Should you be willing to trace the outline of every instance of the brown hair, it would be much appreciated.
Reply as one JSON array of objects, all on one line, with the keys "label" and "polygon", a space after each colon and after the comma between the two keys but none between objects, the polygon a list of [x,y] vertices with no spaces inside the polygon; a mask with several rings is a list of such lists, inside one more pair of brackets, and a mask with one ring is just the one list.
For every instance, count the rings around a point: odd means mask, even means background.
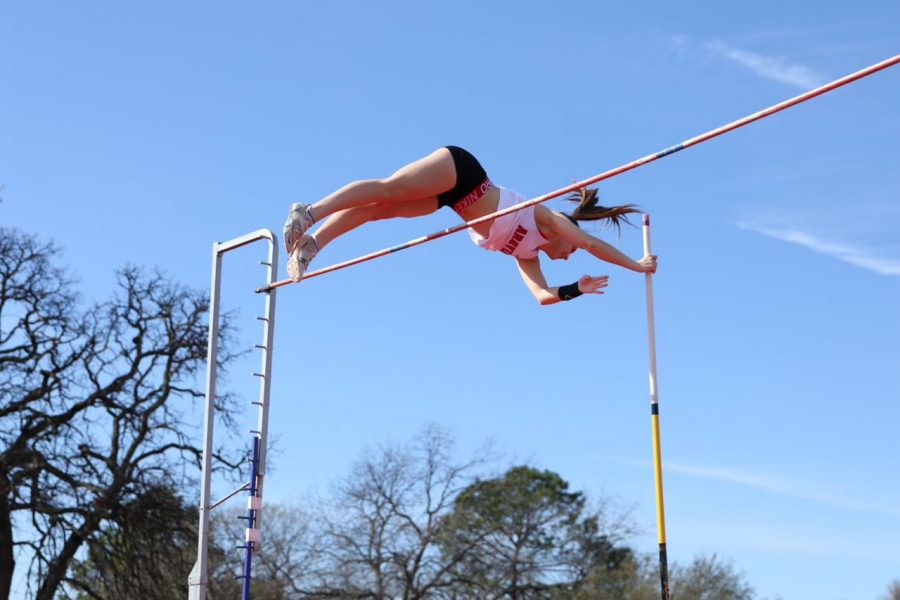
[{"label": "brown hair", "polygon": [[619,234],[622,222],[634,226],[626,215],[642,213],[636,205],[630,204],[608,207],[597,205],[598,197],[598,192],[596,188],[581,188],[568,195],[567,199],[578,204],[571,214],[565,215],[578,226],[578,221],[606,220],[610,226],[614,226]]}]

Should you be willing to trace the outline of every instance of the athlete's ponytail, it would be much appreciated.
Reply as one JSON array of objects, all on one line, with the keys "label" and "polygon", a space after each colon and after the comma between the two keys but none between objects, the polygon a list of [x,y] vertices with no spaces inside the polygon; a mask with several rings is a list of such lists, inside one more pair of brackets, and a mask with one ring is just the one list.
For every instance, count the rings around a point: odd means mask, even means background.
[{"label": "athlete's ponytail", "polygon": [[626,215],[634,213],[638,214],[642,212],[633,204],[627,204],[618,206],[608,207],[597,205],[598,197],[597,188],[580,188],[569,195],[567,199],[578,204],[571,214],[565,215],[578,226],[578,221],[606,220],[610,226],[614,226],[619,234],[622,222],[633,226]]}]

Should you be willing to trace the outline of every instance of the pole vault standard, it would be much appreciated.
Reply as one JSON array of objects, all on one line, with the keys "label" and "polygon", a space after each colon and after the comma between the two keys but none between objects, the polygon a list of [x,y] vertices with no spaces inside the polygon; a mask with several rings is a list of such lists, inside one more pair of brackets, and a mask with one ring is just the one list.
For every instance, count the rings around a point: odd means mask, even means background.
[{"label": "pole vault standard", "polygon": [[[669,600],[669,590],[665,523],[659,418],[656,364],[655,322],[654,313],[652,279],[652,273],[645,273],[646,305],[648,337],[649,363],[649,382],[651,409],[651,419],[654,477],[658,533],[660,579],[662,600]],[[643,214],[643,246],[645,256],[650,254],[650,239],[649,214]]]},{"label": "pole vault standard", "polygon": [[245,553],[242,574],[242,600],[249,600],[250,589],[252,552],[259,549],[261,539],[260,535],[263,483],[266,467],[266,455],[276,295],[274,289],[265,297],[264,316],[256,318],[264,324],[262,343],[254,346],[262,352],[261,372],[253,374],[260,379],[259,400],[251,403],[258,408],[258,429],[251,430],[252,440],[249,483],[245,484],[218,501],[211,503],[211,482],[216,385],[221,273],[224,254],[258,241],[267,240],[269,245],[268,259],[259,263],[266,267],[268,282],[274,281],[278,263],[278,244],[274,234],[267,230],[258,230],[227,242],[213,244],[213,261],[210,304],[203,453],[202,457],[197,560],[189,576],[188,600],[205,600],[209,583],[208,570],[209,517],[212,510],[240,492],[249,491],[244,542],[240,547]]},{"label": "pole vault standard", "polygon": [[[900,54],[829,83],[750,115],[702,134],[660,151],[595,176],[508,208],[462,224],[391,247],[307,273],[302,279],[311,278],[367,261],[449,235],[513,212],[526,208],[618,175],[679,151],[698,144],[788,108],[894,65],[900,62]],[[293,283],[291,279],[285,279],[255,289],[259,293]]]}]

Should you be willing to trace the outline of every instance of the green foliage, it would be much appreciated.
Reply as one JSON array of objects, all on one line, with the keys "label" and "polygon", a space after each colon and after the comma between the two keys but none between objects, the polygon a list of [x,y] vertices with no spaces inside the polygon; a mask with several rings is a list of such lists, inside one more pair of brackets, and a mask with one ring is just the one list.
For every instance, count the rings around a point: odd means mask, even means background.
[{"label": "green foliage", "polygon": [[614,567],[607,565],[597,564],[590,571],[582,582],[569,593],[562,593],[553,600],[658,600],[660,596],[658,574],[656,568],[647,557],[640,557],[628,551],[628,556]]},{"label": "green foliage", "polygon": [[196,546],[196,529],[191,525],[197,522],[197,511],[184,506],[180,499],[170,489],[159,487],[117,508],[115,518],[95,537],[88,541],[86,559],[76,561],[72,566],[70,584],[77,590],[76,599],[141,597],[150,600],[171,598],[184,593],[186,574],[190,571]]},{"label": "green foliage", "polygon": [[755,596],[753,588],[745,581],[743,575],[735,571],[731,564],[722,562],[716,555],[705,557],[697,557],[686,567],[674,566],[671,572],[671,581],[672,595],[680,600],[752,600]]},{"label": "green foliage", "polygon": [[[196,559],[198,511],[196,507],[189,505],[172,489],[160,486],[137,498],[116,508],[114,516],[97,536],[89,540],[84,560],[74,560],[67,583],[74,593],[74,600],[115,599],[166,600],[183,597],[187,592],[187,579]],[[229,559],[238,557],[239,552],[234,548],[239,536],[235,535],[220,545],[213,542],[209,548],[209,598],[237,598],[240,594],[240,584],[234,577]]]},{"label": "green foliage", "polygon": [[616,591],[615,576],[631,557],[630,549],[616,547],[600,530],[600,516],[586,512],[583,493],[568,491],[568,483],[555,473],[519,465],[498,478],[477,481],[458,495],[441,542],[443,556],[463,555],[455,571],[458,587],[466,588],[477,597],[521,599],[530,598],[566,598],[578,593],[589,594],[589,589]]}]

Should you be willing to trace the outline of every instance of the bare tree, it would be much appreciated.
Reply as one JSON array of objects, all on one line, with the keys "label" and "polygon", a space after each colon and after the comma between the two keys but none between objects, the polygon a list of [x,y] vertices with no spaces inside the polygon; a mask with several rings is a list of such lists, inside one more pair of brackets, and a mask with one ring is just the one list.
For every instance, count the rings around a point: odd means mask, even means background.
[{"label": "bare tree", "polygon": [[55,247],[9,229],[0,229],[0,437],[2,441],[0,457],[0,599],[9,597],[15,563],[13,521],[13,512],[27,508],[22,496],[41,497],[41,491],[35,486],[28,490],[29,477],[40,470],[41,457],[33,441],[52,437],[55,432],[67,427],[83,405],[67,406],[54,398],[65,392],[67,381],[65,374],[87,354],[89,341],[80,337],[82,325],[72,314],[77,298],[62,270],[52,266],[49,259],[58,251]]},{"label": "bare tree", "polygon": [[[251,594],[254,598],[269,600],[286,600],[290,598],[310,597],[314,590],[324,590],[329,583],[318,577],[326,572],[322,559],[324,548],[315,525],[316,519],[299,505],[268,503],[263,510],[263,529],[260,550],[253,555]],[[234,548],[236,540],[243,540],[245,523],[239,519],[246,511],[216,513],[212,514],[212,548],[216,549],[218,555],[210,567],[211,586],[222,588],[242,570],[243,553],[227,551]]]},{"label": "bare tree", "polygon": [[[437,598],[450,581],[448,575],[461,555],[442,556],[438,544],[446,517],[458,492],[472,481],[472,471],[486,460],[487,450],[468,460],[456,461],[452,458],[453,442],[447,432],[437,426],[428,426],[408,445],[384,445],[368,451],[353,466],[349,475],[336,486],[330,496],[304,509],[294,505],[269,505],[265,507],[263,538],[260,552],[254,556],[253,595],[268,600],[293,598],[316,599],[406,599]],[[243,525],[231,514],[214,518],[214,546],[223,547],[229,539],[240,539]],[[234,556],[211,576],[221,578],[240,571],[239,557]]]},{"label": "bare tree", "polygon": [[[70,564],[88,540],[100,533],[105,523],[124,519],[123,508],[160,487],[177,488],[188,480],[199,459],[199,450],[183,426],[183,412],[199,394],[194,388],[206,357],[206,319],[208,304],[205,293],[175,285],[159,274],[126,267],[117,276],[118,291],[111,300],[82,310],[69,278],[53,262],[58,249],[16,230],[0,229],[0,575],[0,599],[9,597],[16,545],[25,547],[30,555],[28,584],[37,600],[51,600],[70,578]],[[224,318],[222,339],[229,340],[230,319]],[[222,363],[232,358],[226,342]]]},{"label": "bare tree", "polygon": [[442,557],[438,544],[447,515],[457,494],[473,479],[473,470],[487,460],[490,452],[486,449],[472,458],[459,462],[452,458],[453,442],[446,430],[430,425],[409,445],[391,445],[379,447],[376,452],[369,452],[355,464],[348,478],[337,488],[334,508],[324,520],[323,543],[327,551],[329,580],[321,576],[308,597],[375,598],[402,598],[406,600],[435,597],[451,583],[449,575],[466,550]]}]

